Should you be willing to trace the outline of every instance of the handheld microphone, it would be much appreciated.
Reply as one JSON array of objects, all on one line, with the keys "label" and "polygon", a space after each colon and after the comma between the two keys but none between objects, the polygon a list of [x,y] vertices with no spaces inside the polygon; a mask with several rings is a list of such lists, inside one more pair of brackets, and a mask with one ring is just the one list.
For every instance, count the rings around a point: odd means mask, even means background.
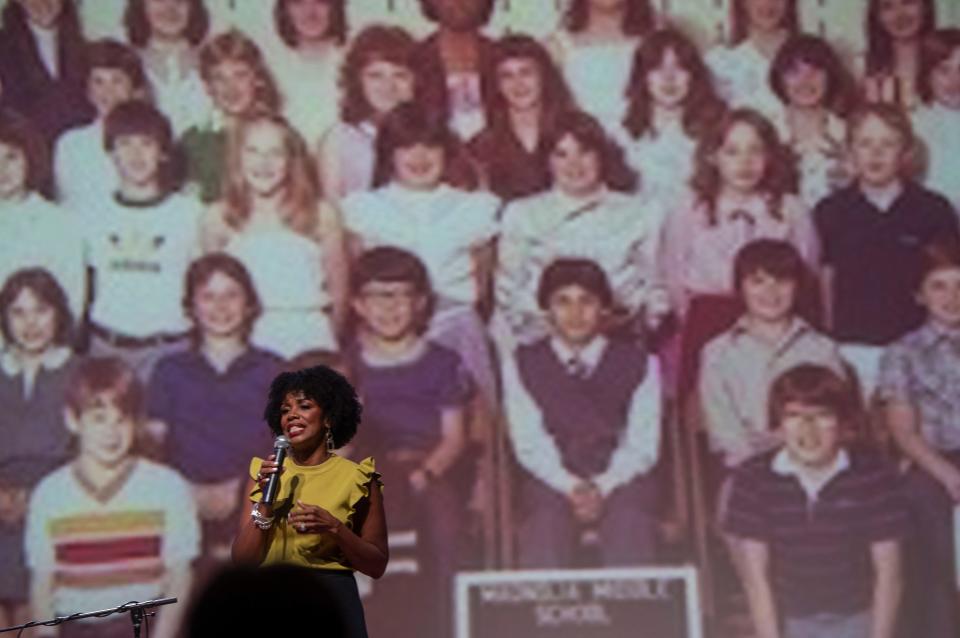
[{"label": "handheld microphone", "polygon": [[288,450],[290,443],[286,436],[281,435],[276,437],[273,451],[278,468],[277,472],[270,475],[261,500],[264,505],[272,505],[275,499],[279,488],[280,478],[280,472]]}]

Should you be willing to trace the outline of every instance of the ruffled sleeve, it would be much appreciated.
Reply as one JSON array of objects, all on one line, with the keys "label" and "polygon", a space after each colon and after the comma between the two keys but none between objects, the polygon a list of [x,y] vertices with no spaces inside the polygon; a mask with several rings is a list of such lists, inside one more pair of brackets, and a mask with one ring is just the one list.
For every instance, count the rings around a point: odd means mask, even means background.
[{"label": "ruffled sleeve", "polygon": [[[249,476],[256,484],[256,478],[264,460],[259,457],[254,457],[251,461],[249,471]],[[262,489],[257,483],[254,489],[250,492],[249,497],[252,502],[259,502],[261,499]]]},{"label": "ruffled sleeve", "polygon": [[354,476],[354,482],[350,493],[349,512],[346,523],[352,529],[353,518],[355,514],[357,506],[362,500],[369,497],[371,483],[375,481],[378,487],[383,488],[381,476],[375,469],[375,462],[373,457],[368,457],[356,464]]}]

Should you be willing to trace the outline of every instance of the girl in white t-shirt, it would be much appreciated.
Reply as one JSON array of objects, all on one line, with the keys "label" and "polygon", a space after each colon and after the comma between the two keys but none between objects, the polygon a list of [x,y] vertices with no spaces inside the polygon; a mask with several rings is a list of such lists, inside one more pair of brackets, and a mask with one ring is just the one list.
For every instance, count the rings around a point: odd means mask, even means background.
[{"label": "girl in white t-shirt", "polygon": [[579,107],[613,128],[622,121],[627,105],[625,93],[635,49],[655,24],[655,16],[649,0],[624,0],[617,2],[606,0],[572,0],[564,16],[562,27],[547,39],[547,44],[564,74]]},{"label": "girl in white t-shirt", "polygon": [[846,162],[846,125],[844,117],[852,103],[852,80],[838,57],[828,42],[815,36],[803,34],[791,38],[781,49],[774,60],[770,75],[770,85],[782,104],[782,109],[773,120],[783,141],[791,146],[798,160],[799,182],[799,193],[807,207],[812,208],[819,200],[849,182],[850,175]]},{"label": "girl in white t-shirt", "polygon": [[30,121],[9,111],[0,111],[0,283],[13,272],[28,267],[40,267],[50,272],[67,293],[72,314],[77,317],[81,316],[86,296],[86,277],[83,248],[78,225],[72,214],[49,200],[50,163],[44,140]]},{"label": "girl in white t-shirt", "polygon": [[337,350],[336,327],[341,325],[345,304],[347,269],[343,251],[342,227],[337,211],[320,201],[314,168],[303,140],[286,121],[277,116],[261,116],[239,124],[228,148],[226,183],[222,199],[208,210],[203,226],[203,244],[206,251],[224,250],[239,259],[251,274],[263,305],[263,311],[253,327],[250,343],[288,359],[307,351],[319,349]]},{"label": "girl in white t-shirt", "polygon": [[206,37],[209,26],[209,15],[202,0],[130,0],[125,15],[128,39],[141,55],[154,95],[156,105],[170,120],[176,137],[192,126],[207,121],[211,106],[198,70],[198,48]]},{"label": "girl in white t-shirt", "polygon": [[707,54],[706,61],[714,75],[717,89],[722,98],[734,107],[748,106],[772,118],[779,109],[779,102],[771,90],[768,78],[771,62],[787,38],[799,31],[797,0],[733,0],[730,4],[732,14],[729,45],[716,47]]},{"label": "girl in white t-shirt", "polygon": [[926,149],[926,168],[925,183],[928,188],[941,192],[960,210],[960,171],[955,156],[960,146],[960,28],[940,29],[924,41],[923,54],[923,67],[920,79],[920,91],[925,103],[913,113],[913,122],[917,136]]},{"label": "girl in white t-shirt", "polygon": [[339,96],[337,77],[342,62],[342,49],[347,37],[346,0],[274,0],[274,25],[278,36],[285,46],[272,54],[271,66],[279,85],[284,101],[284,113],[288,121],[311,146],[316,144],[326,130],[336,121]]},{"label": "girl in white t-shirt", "polygon": [[485,192],[467,190],[458,185],[475,183],[466,172],[462,150],[454,135],[448,130],[442,114],[428,111],[412,102],[396,107],[383,121],[377,137],[377,160],[374,175],[375,190],[354,193],[343,200],[345,222],[351,234],[353,252],[384,245],[402,248],[418,256],[428,268],[437,306],[427,335],[459,352],[489,406],[495,405],[496,385],[487,337],[478,309],[489,308],[489,285],[499,200]]},{"label": "girl in white t-shirt", "polygon": [[625,148],[628,161],[641,175],[641,188],[645,195],[658,201],[665,210],[673,208],[682,200],[689,189],[689,180],[693,171],[693,157],[697,141],[722,112],[725,107],[715,93],[710,75],[694,43],[680,32],[672,29],[653,32],[636,51],[627,92],[628,109],[617,137]]},{"label": "girl in white t-shirt", "polygon": [[399,27],[373,25],[360,32],[353,40],[344,60],[340,75],[340,82],[343,92],[339,120],[326,132],[321,140],[318,154],[319,174],[324,194],[332,202],[337,202],[352,192],[371,188],[375,158],[374,144],[379,123],[387,113],[397,105],[414,99],[415,71],[411,58],[416,44],[410,33]]}]

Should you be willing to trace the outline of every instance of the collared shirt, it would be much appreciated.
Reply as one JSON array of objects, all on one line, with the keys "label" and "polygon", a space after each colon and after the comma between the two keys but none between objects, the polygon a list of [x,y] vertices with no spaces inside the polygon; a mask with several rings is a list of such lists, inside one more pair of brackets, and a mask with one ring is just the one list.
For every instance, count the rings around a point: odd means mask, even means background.
[{"label": "collared shirt", "polygon": [[881,211],[865,197],[858,185],[848,186],[818,203],[813,216],[823,250],[823,263],[833,269],[833,337],[840,341],[879,345],[885,345],[918,327],[924,319],[923,309],[916,303],[915,290],[919,274],[921,249],[934,238],[960,238],[956,213],[947,200],[915,183],[907,181],[900,194],[887,210]]},{"label": "collared shirt", "polygon": [[920,328],[904,336],[886,349],[881,361],[878,391],[881,398],[888,401],[909,403],[919,411],[921,434],[929,444],[942,451],[960,451],[960,331],[947,329],[929,321]]},{"label": "collared shirt", "polygon": [[[502,363],[503,377],[504,405],[509,425],[508,434],[519,462],[532,475],[561,494],[568,494],[583,480],[592,480],[604,497],[652,468],[659,456],[661,402],[659,369],[655,358],[649,357],[646,362],[638,361],[636,365],[646,365],[645,377],[631,396],[625,428],[605,470],[594,477],[578,477],[565,467],[557,443],[546,429],[542,408],[533,399],[523,383],[515,356],[507,356]],[[605,339],[597,338],[582,351],[586,359],[597,366],[610,343]],[[561,349],[551,340],[551,350],[567,353],[569,348]]]},{"label": "collared shirt", "polygon": [[770,431],[768,420],[768,397],[771,384],[783,372],[802,363],[814,363],[826,366],[843,376],[844,367],[835,343],[799,318],[794,318],[789,327],[776,343],[770,343],[750,334],[747,317],[741,317],[734,326],[708,343],[702,353],[699,393],[711,450],[724,455],[727,466],[734,466],[753,455],[766,452],[777,444],[775,438],[762,436]]},{"label": "collared shirt", "polygon": [[851,462],[849,454],[845,449],[840,449],[827,470],[815,480],[811,479],[801,466],[790,454],[787,448],[783,447],[776,453],[771,462],[771,469],[776,473],[782,476],[794,476],[806,493],[809,501],[816,501],[819,494],[826,485],[843,471],[849,469]]},{"label": "collared shirt", "polygon": [[251,348],[239,356],[222,372],[216,370],[202,352],[192,350],[170,355],[160,360],[153,373],[147,396],[147,411],[150,417],[164,421],[168,427],[166,456],[190,481],[209,483],[242,476],[252,456],[265,454],[270,450],[272,435],[260,416],[270,383],[282,369],[282,363],[276,356]]},{"label": "collared shirt", "polygon": [[887,185],[873,188],[862,187],[861,191],[865,199],[876,208],[876,210],[882,214],[886,214],[891,210],[893,205],[903,192],[903,184],[898,181],[894,181]]},{"label": "collared shirt", "polygon": [[[47,349],[41,356],[39,369],[50,371],[55,370],[63,366],[71,356],[71,350],[66,347],[58,346]],[[26,370],[20,357],[16,355],[14,351],[7,349],[0,356],[0,367],[7,376],[14,377],[24,374]],[[33,386],[37,375],[32,375],[24,378],[23,389],[24,397],[29,398],[33,392]]]},{"label": "collared shirt", "polygon": [[53,347],[43,354],[39,368],[31,375],[27,375],[20,359],[11,351],[5,351],[0,359],[0,438],[0,485],[33,487],[40,478],[68,460],[71,450],[71,438],[64,422],[65,395],[73,373],[76,361],[67,347]]},{"label": "collared shirt", "polygon": [[564,363],[570,372],[582,376],[589,376],[599,363],[608,344],[608,339],[602,335],[598,335],[578,352],[556,336],[550,337],[550,345],[558,360]]},{"label": "collared shirt", "polygon": [[871,549],[875,543],[900,540],[905,536],[908,525],[907,507],[899,478],[893,468],[879,458],[850,451],[846,462],[840,458],[835,461],[833,477],[811,495],[798,478],[795,466],[772,452],[749,461],[735,471],[726,518],[723,522],[724,531],[735,536],[765,543],[770,551],[770,576],[776,601],[784,616],[798,618],[823,613],[848,614],[870,609],[874,582]]},{"label": "collared shirt", "polygon": [[665,222],[658,260],[659,275],[667,284],[674,310],[682,316],[686,313],[691,297],[698,295],[732,294],[733,289],[733,265],[736,254],[744,245],[755,239],[768,238],[791,241],[809,264],[817,260],[818,248],[808,212],[797,196],[787,195],[783,198],[779,215],[772,214],[767,196],[758,193],[740,200],[721,196],[716,203],[712,223],[704,203],[693,201],[668,215]]}]

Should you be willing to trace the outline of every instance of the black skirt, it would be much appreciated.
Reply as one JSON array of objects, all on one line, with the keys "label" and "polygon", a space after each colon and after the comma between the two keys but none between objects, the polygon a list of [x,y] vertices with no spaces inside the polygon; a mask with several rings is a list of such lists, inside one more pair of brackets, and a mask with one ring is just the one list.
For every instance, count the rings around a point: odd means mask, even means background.
[{"label": "black skirt", "polygon": [[[333,637],[339,627],[337,638],[368,638],[363,607],[361,602],[357,585],[353,571],[337,570],[313,569],[312,571],[317,579],[326,590],[331,600],[333,610],[338,612],[339,618],[332,618],[325,622],[318,617],[318,627],[325,629],[321,635]],[[334,631],[327,633],[328,627]]]}]

